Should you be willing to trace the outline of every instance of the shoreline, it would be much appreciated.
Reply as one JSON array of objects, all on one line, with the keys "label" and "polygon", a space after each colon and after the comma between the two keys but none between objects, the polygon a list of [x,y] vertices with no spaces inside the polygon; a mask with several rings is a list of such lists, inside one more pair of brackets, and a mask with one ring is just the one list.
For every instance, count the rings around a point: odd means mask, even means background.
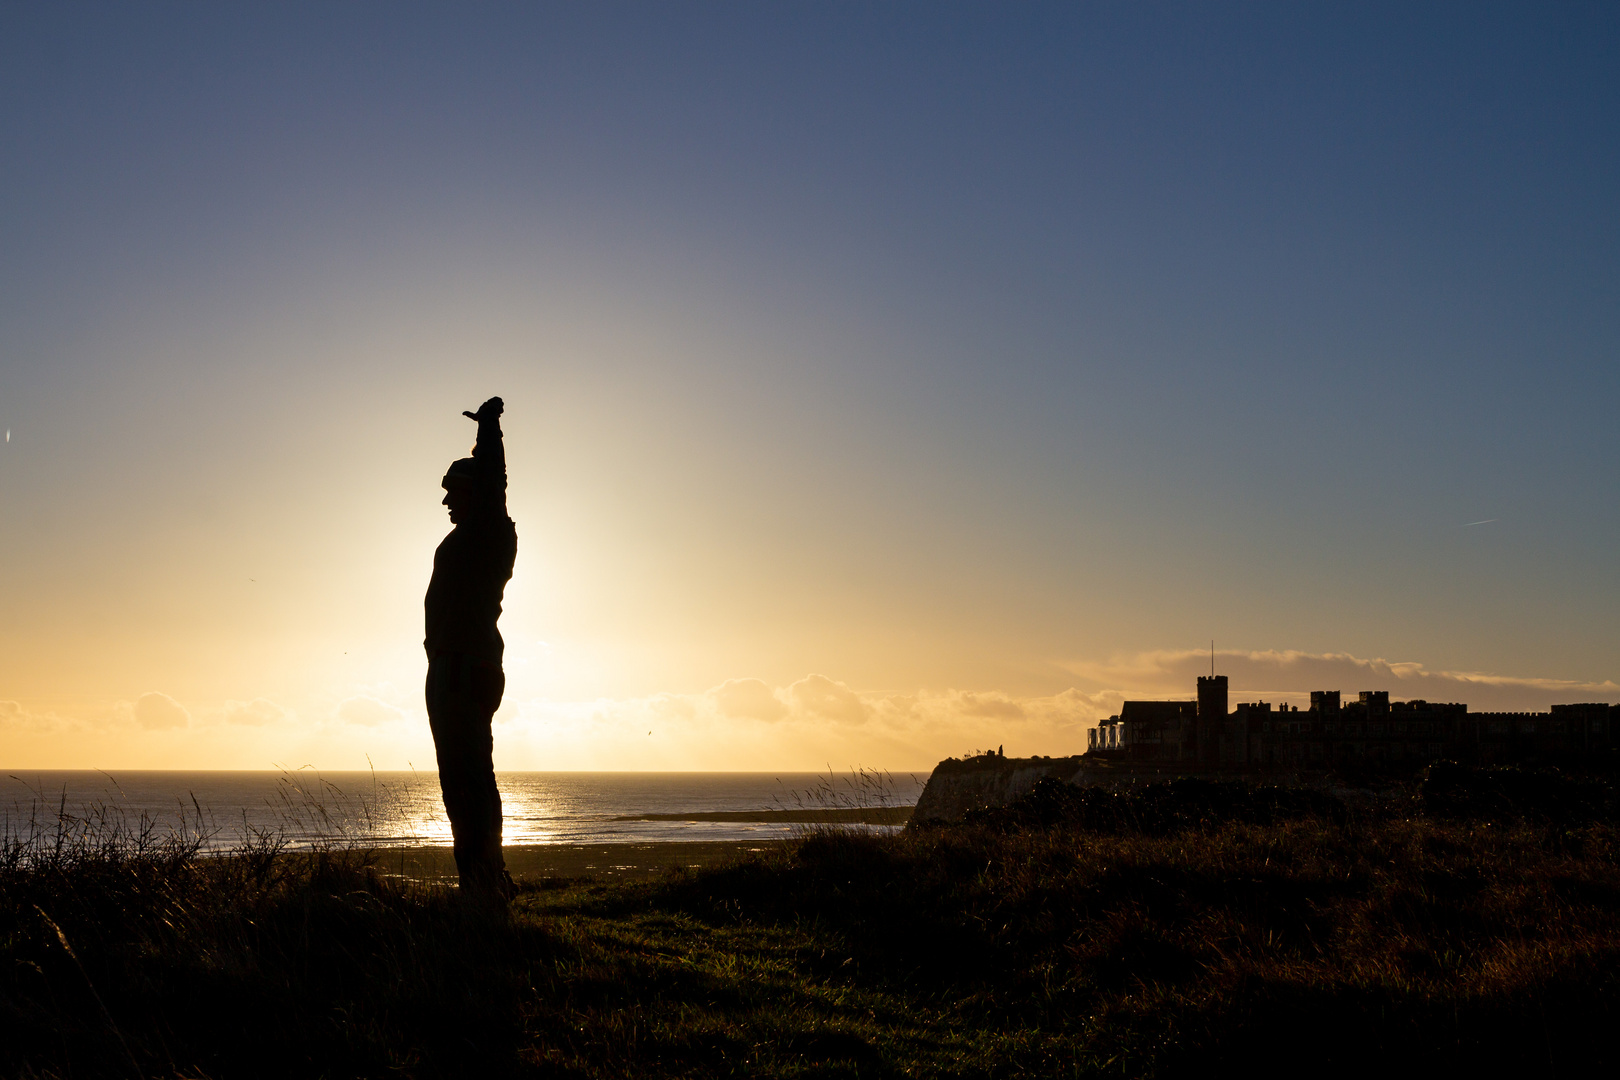
[{"label": "shoreline", "polygon": [[[592,843],[576,844],[515,844],[502,847],[508,870],[516,881],[558,880],[588,877],[616,881],[651,879],[672,868],[710,865],[753,853],[762,853],[783,841],[748,839],[736,840]],[[447,846],[405,846],[364,849],[382,875],[425,881],[453,881],[457,876],[451,847]]]},{"label": "shoreline", "polygon": [[845,824],[903,825],[911,820],[915,805],[896,806],[813,808],[727,811],[671,812],[651,812],[616,816],[610,820],[618,822],[646,821],[729,822],[742,823]]}]

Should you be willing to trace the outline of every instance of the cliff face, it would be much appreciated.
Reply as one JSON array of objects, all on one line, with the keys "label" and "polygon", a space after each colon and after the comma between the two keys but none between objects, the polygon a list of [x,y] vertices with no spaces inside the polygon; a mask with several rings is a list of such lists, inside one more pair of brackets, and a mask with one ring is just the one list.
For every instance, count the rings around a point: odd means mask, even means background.
[{"label": "cliff face", "polygon": [[956,821],[970,809],[1006,805],[1028,793],[1038,780],[1048,777],[1074,782],[1082,769],[1079,756],[1063,758],[1006,758],[996,753],[967,759],[946,759],[936,766],[919,798],[911,820],[918,822],[933,820]]},{"label": "cliff face", "polygon": [[1318,787],[1342,798],[1349,797],[1345,788],[1326,783],[1323,774],[1304,775],[1273,770],[1253,772],[1225,766],[1202,766],[1195,763],[1118,762],[1100,759],[1096,754],[1058,758],[1007,758],[996,753],[964,759],[947,758],[934,768],[910,818],[915,824],[934,820],[955,822],[972,809],[1007,805],[1026,795],[1040,779],[1049,777],[1074,785],[1121,791],[1191,776],[1230,781],[1262,782],[1273,785]]}]

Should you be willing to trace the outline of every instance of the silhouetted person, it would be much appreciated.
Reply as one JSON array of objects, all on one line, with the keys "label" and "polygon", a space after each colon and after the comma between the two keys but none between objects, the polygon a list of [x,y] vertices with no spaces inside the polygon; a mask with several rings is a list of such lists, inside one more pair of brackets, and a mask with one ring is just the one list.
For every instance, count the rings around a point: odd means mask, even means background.
[{"label": "silhouetted person", "polygon": [[492,762],[492,717],[504,694],[503,641],[497,627],[504,590],[515,562],[516,532],[505,502],[506,474],[501,428],[502,398],[493,397],[468,416],[479,423],[472,457],[454,461],[441,482],[453,528],[436,549],[433,574],[425,599],[427,657],[426,704],[435,744],[442,794],[454,841],[454,854],[463,890],[487,898],[508,895],[511,888],[501,849],[502,813]]}]

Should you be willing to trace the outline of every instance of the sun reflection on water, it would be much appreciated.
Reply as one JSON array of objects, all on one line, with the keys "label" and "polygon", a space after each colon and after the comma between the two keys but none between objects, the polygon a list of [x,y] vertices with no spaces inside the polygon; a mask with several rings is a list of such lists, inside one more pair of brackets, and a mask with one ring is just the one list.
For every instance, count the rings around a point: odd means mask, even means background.
[{"label": "sun reflection on water", "polygon": [[[380,785],[372,813],[371,838],[379,842],[428,846],[449,846],[452,842],[452,833],[436,778],[411,778],[411,782]],[[542,844],[556,841],[559,835],[554,824],[559,815],[556,800],[520,784],[498,784],[502,804],[503,842],[510,844]]]}]

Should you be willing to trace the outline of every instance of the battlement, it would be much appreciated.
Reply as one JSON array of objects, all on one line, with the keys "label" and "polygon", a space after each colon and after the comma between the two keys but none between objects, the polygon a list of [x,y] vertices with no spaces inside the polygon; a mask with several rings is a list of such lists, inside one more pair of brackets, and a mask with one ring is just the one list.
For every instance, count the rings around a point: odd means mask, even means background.
[{"label": "battlement", "polygon": [[1585,703],[1554,705],[1549,712],[1469,712],[1466,704],[1429,702],[1421,699],[1392,702],[1388,691],[1363,691],[1354,701],[1344,702],[1340,691],[1312,691],[1309,710],[1261,701],[1240,703],[1228,712],[1225,676],[1199,677],[1197,701],[1127,701],[1120,712],[1090,731],[1088,756],[1144,763],[1196,763],[1215,767],[1296,769],[1399,762],[1416,764],[1437,759],[1491,763],[1602,751],[1620,745],[1620,705]]}]

